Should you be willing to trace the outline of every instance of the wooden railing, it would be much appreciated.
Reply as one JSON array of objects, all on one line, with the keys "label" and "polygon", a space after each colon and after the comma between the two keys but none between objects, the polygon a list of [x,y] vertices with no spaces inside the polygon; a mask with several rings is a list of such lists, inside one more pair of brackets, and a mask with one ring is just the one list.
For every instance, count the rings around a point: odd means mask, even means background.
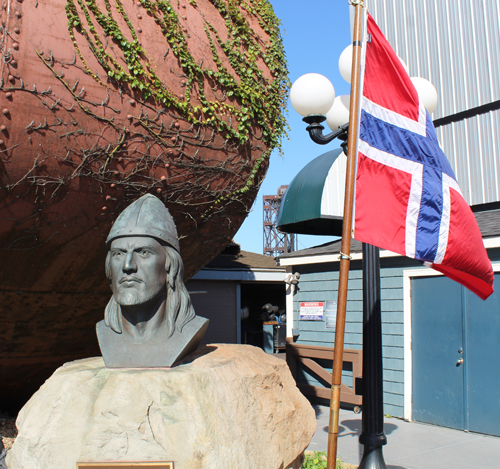
[{"label": "wooden railing", "polygon": [[[300,383],[297,382],[297,363],[299,363],[305,368],[309,370],[327,383],[331,383],[332,379],[331,373],[314,360],[327,360],[329,364],[333,362],[333,348],[298,344],[293,343],[292,339],[287,338],[286,353],[286,360],[299,389],[305,395],[326,399],[330,400],[330,387],[323,387]],[[341,402],[351,404],[359,407],[362,403],[362,392],[361,388],[362,370],[362,350],[344,349],[343,362],[352,364],[353,388],[341,383]]]}]

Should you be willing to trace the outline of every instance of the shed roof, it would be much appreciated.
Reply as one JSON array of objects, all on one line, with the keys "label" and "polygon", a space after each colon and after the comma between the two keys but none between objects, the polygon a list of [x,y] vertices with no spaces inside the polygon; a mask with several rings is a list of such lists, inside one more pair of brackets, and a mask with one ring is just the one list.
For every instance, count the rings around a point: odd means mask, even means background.
[{"label": "shed roof", "polygon": [[204,267],[204,269],[225,269],[223,270],[232,269],[272,269],[280,271],[286,270],[282,267],[277,266],[275,259],[273,257],[255,253],[244,251],[240,251],[236,254],[221,254]]}]

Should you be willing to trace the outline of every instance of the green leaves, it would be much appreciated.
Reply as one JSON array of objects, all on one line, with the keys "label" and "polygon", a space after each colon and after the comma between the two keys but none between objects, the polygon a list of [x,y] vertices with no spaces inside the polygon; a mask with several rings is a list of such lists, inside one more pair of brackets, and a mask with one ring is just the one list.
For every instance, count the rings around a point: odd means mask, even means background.
[{"label": "green leaves", "polygon": [[304,462],[301,469],[326,469],[327,467],[326,454],[323,452],[315,452],[312,454],[306,454]]},{"label": "green leaves", "polygon": [[[157,102],[175,109],[185,120],[209,126],[223,133],[226,138],[240,145],[248,142],[254,128],[260,129],[256,136],[270,150],[279,146],[287,128],[285,114],[289,83],[287,73],[286,59],[281,38],[280,25],[268,0],[209,0],[217,9],[226,26],[224,38],[203,15],[204,27],[212,54],[211,60],[197,64],[189,48],[188,31],[183,30],[182,18],[177,14],[179,4],[172,5],[172,0],[139,0],[139,5],[155,22],[162,32],[168,45],[167,50],[176,57],[186,79],[182,96],[175,93],[155,74],[156,67],[140,43],[133,25],[127,15],[120,0],[104,0],[105,9],[101,10],[102,3],[95,0],[67,0],[66,9],[69,31],[79,55],[89,74],[102,84],[97,73],[88,68],[75,40],[74,29],[78,30],[86,39],[90,49],[104,69],[109,79],[125,83],[134,89],[141,91],[145,98],[154,98]],[[269,37],[263,40],[250,23],[249,18],[256,19]],[[260,68],[265,64],[269,69],[271,77]],[[189,0],[190,5],[197,8],[196,0]],[[122,16],[117,20],[111,15],[117,12]],[[116,54],[116,47],[121,51],[121,56]],[[192,100],[199,101],[197,105],[190,104]],[[107,38],[113,39],[111,48]]]},{"label": "green leaves", "polygon": [[[310,453],[305,454],[305,459],[301,469],[327,469],[327,457],[326,452],[319,452],[315,451]],[[336,469],[342,469],[342,461],[337,457],[336,465]]]}]

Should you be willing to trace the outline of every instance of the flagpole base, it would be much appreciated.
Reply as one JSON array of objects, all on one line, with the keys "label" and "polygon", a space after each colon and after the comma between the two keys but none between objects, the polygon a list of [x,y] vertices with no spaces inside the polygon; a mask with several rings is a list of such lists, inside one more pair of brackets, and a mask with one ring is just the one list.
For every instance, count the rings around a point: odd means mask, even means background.
[{"label": "flagpole base", "polygon": [[381,446],[375,446],[365,445],[361,462],[358,469],[387,469],[386,463],[385,463]]}]

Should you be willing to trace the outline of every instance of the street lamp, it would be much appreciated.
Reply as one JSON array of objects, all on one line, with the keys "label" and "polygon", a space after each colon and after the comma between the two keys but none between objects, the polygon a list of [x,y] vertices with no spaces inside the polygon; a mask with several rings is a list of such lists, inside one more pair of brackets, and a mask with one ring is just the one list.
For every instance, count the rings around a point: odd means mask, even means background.
[{"label": "street lamp", "polygon": [[435,88],[430,81],[420,77],[411,77],[411,80],[416,89],[420,99],[429,113],[432,114],[437,106],[438,100],[438,96],[437,92]]},{"label": "street lamp", "polygon": [[[330,81],[322,75],[315,73],[310,73],[302,76],[295,81],[290,92],[290,99],[292,106],[298,114],[303,115],[303,121],[309,125],[306,128],[311,138],[315,143],[324,145],[338,138],[344,141],[347,139],[347,132],[349,116],[349,110],[344,106],[345,100],[342,96],[335,98],[335,93],[334,88]],[[324,126],[321,124],[326,121],[333,132],[327,135],[323,135]],[[344,117],[347,118],[342,122]],[[347,99],[347,107],[349,102]]]},{"label": "street lamp", "polygon": [[[364,445],[363,457],[358,469],[386,469],[381,447],[388,442],[384,432],[382,346],[380,284],[380,267],[379,248],[363,242],[363,399],[362,430],[359,442]],[[306,74],[298,79],[293,85],[290,94],[291,104],[308,125],[306,129],[315,143],[326,144],[338,138],[344,143],[340,144],[346,152],[350,102],[349,96],[340,96],[336,98],[333,86],[326,77],[316,74]],[[419,77],[411,78],[423,105],[431,113],[436,109],[438,96],[436,90],[429,81]],[[352,46],[348,46],[340,56],[339,66],[342,75],[349,83],[351,78],[349,58],[352,54]],[[334,395],[335,373],[336,368],[335,355],[342,354],[344,325],[336,330],[340,335],[335,336],[334,366],[332,388],[332,400]],[[338,413],[336,423],[332,426],[332,416],[336,410],[331,410],[330,415],[329,438],[333,433],[336,440],[338,429]],[[327,135],[323,135],[324,128],[322,124],[325,120],[333,132]],[[341,262],[350,259],[348,250],[346,255],[341,252]],[[336,441],[332,447],[329,439],[329,449],[333,448],[336,455]],[[342,342],[341,346],[337,348],[339,337]],[[344,214],[344,224],[349,215]],[[345,307],[342,315],[345,321]],[[339,281],[339,300],[341,294]],[[406,64],[400,59],[406,69]],[[351,153],[351,159],[356,157]]]},{"label": "street lamp", "polygon": [[[380,294],[380,274],[378,248],[363,243],[363,399],[362,430],[360,441],[364,446],[363,457],[359,467],[363,469],[386,469],[381,447],[387,442],[383,429],[383,391]],[[292,105],[297,112],[305,117],[303,119],[308,125],[307,129],[313,141],[320,144],[325,144],[336,138],[342,140],[345,149],[349,116],[349,97],[338,96],[330,105],[333,87],[325,77],[320,80],[316,74],[307,74],[301,77],[293,84],[290,96]],[[330,134],[325,136],[321,133],[325,128],[320,124],[326,120],[329,127],[338,128]],[[322,89],[329,89],[328,99],[325,99],[324,107],[320,106]],[[323,115],[319,114],[318,109],[324,110],[328,103],[331,107]],[[345,66],[345,52],[339,62],[339,67]],[[307,96],[312,96],[312,105],[307,106]],[[317,90],[311,90],[315,83],[321,83]],[[341,73],[345,77],[350,79],[350,74]],[[336,347],[335,354],[340,353]],[[310,80],[311,75],[315,77]]]}]

